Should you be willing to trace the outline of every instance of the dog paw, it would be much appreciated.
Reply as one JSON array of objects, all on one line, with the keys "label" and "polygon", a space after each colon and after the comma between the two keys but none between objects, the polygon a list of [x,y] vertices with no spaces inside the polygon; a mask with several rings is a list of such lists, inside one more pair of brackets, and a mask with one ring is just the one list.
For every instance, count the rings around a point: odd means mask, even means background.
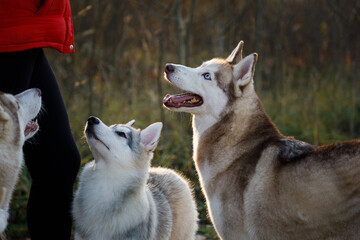
[{"label": "dog paw", "polygon": [[6,228],[8,223],[7,218],[8,220],[8,212],[2,209],[0,209],[0,233],[4,232]]}]

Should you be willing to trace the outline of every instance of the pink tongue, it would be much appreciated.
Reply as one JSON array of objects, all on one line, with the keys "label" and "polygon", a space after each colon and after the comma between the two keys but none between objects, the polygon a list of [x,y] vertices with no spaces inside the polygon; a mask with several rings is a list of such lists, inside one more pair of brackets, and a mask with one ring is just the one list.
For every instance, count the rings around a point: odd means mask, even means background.
[{"label": "pink tongue", "polygon": [[187,93],[183,93],[185,94],[179,94],[173,95],[167,94],[164,98],[163,102],[166,102],[170,100],[168,99],[172,99],[173,103],[177,104],[182,103],[187,100],[189,100],[195,97],[193,94]]},{"label": "pink tongue", "polygon": [[38,126],[35,122],[29,122],[26,126],[24,133],[26,137],[29,133],[30,133],[36,130]]},{"label": "pink tongue", "polygon": [[187,100],[194,98],[194,96],[193,95],[189,95],[186,94],[182,95],[173,95],[173,98],[172,98],[174,102],[178,102],[181,103]]}]

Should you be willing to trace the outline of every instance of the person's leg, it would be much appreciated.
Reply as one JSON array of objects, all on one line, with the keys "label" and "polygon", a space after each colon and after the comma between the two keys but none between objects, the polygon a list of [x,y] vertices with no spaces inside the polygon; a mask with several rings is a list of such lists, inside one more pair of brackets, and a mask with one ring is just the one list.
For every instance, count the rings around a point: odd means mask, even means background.
[{"label": "person's leg", "polygon": [[32,49],[30,50],[16,52],[4,53],[0,53],[0,70],[1,74],[0,81],[0,91],[8,93],[15,94],[19,93],[29,88],[30,83],[33,70],[37,56],[41,49]]},{"label": "person's leg", "polygon": [[71,132],[68,118],[64,103],[56,80],[52,70],[42,50],[35,64],[29,88],[36,87],[42,91],[42,99],[44,107],[44,111],[39,118],[39,123],[40,129],[35,139],[36,144],[25,144],[24,150],[25,154],[25,161],[32,178],[32,183],[28,206],[28,222],[29,230],[32,240],[43,239],[59,239],[63,240],[70,239],[72,222],[71,213],[71,207],[73,195],[73,185],[77,175],[80,165],[80,155]]}]

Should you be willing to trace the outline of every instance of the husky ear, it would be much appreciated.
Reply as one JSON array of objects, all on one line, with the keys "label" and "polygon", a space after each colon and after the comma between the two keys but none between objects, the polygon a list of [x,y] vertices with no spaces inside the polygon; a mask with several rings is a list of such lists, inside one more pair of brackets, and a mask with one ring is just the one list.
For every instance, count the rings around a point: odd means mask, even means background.
[{"label": "husky ear", "polygon": [[7,114],[1,105],[0,106],[0,121],[6,122],[7,121],[10,119],[9,115]]},{"label": "husky ear", "polygon": [[251,83],[254,75],[255,67],[257,60],[257,56],[259,56],[255,53],[254,53],[250,55],[249,55],[243,59],[238,63],[234,65],[233,64],[234,85],[235,94],[238,98],[242,95],[242,91],[244,87]]},{"label": "husky ear", "polygon": [[132,120],[125,124],[125,125],[129,126],[133,126],[133,125],[135,122],[135,120]]},{"label": "husky ear", "polygon": [[243,52],[244,42],[241,40],[238,44],[237,46],[227,58],[226,60],[231,64],[235,64],[241,61],[243,57]]},{"label": "husky ear", "polygon": [[159,140],[163,124],[161,122],[157,122],[152,124],[143,130],[141,132],[140,136],[140,140],[141,144],[145,147],[147,151],[154,151],[156,147]]}]

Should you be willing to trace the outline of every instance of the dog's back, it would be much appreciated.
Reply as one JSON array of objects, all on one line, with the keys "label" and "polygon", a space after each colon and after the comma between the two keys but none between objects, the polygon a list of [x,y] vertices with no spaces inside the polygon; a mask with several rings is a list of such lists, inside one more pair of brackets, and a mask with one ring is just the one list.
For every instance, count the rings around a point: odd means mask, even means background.
[{"label": "dog's back", "polygon": [[[157,233],[160,235],[168,235],[162,232],[165,229],[171,229],[171,237],[168,239],[176,239],[180,240],[187,239],[194,239],[197,228],[197,214],[191,191],[186,180],[185,180],[172,170],[163,168],[151,168],[148,183],[148,187],[152,194],[154,200],[159,222],[157,229]],[[183,230],[187,228],[187,232]],[[156,239],[162,239],[161,237]]]}]

